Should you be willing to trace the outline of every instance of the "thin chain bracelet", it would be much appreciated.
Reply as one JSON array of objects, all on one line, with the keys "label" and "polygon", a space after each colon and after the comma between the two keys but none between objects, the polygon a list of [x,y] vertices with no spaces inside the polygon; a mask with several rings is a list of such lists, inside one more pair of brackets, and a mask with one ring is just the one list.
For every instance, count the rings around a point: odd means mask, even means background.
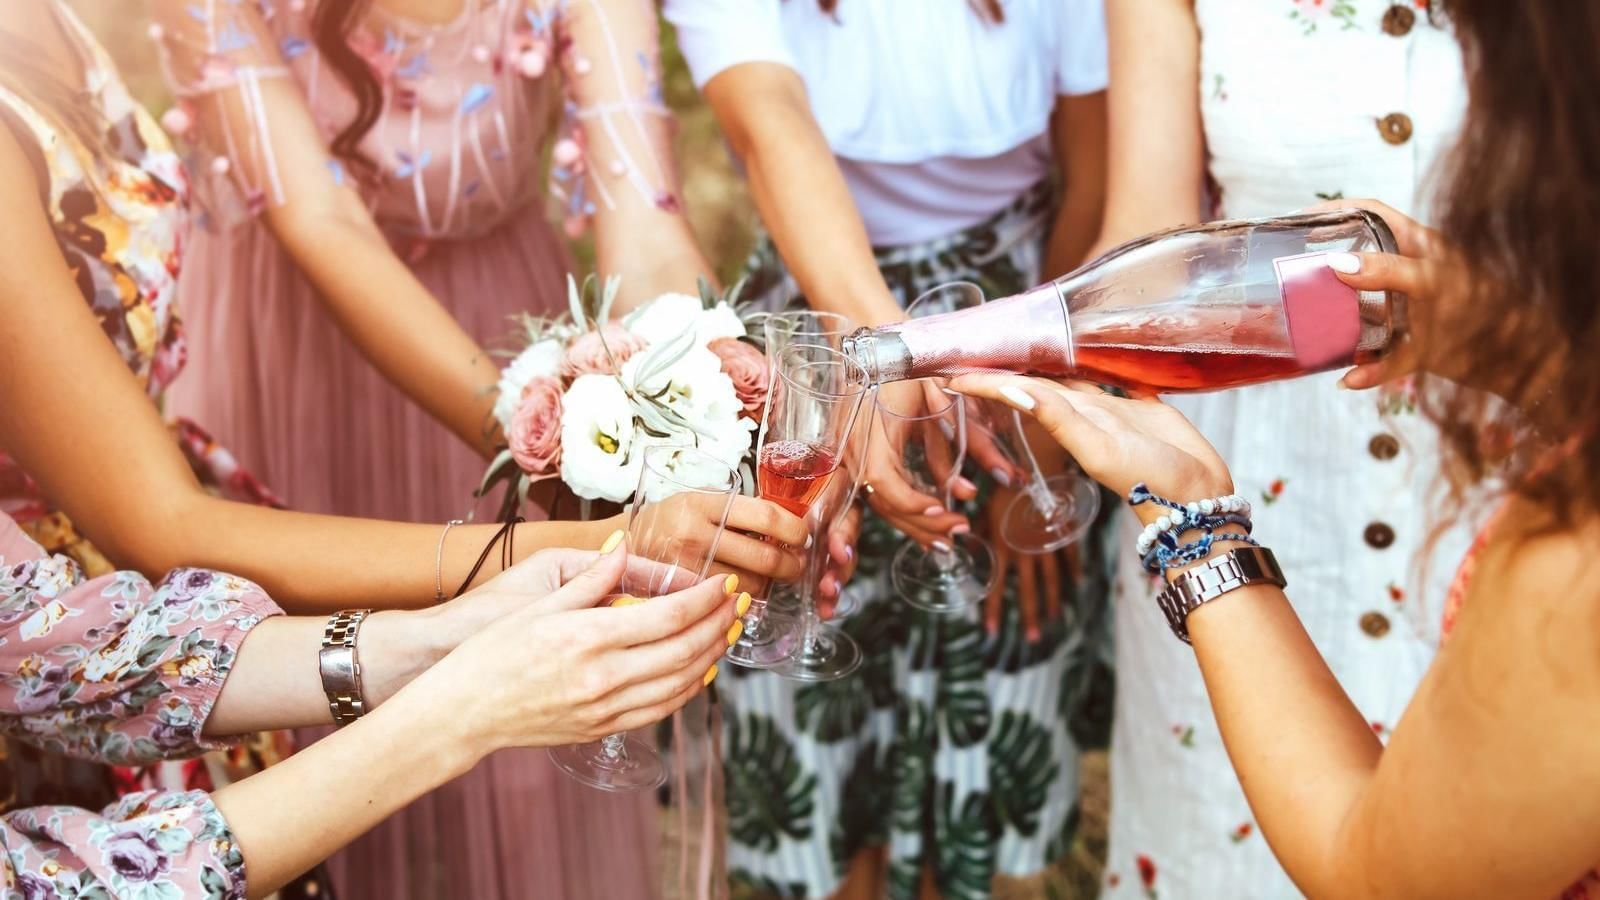
[{"label": "thin chain bracelet", "polygon": [[436,580],[435,603],[443,603],[447,599],[442,590],[442,557],[446,538],[453,527],[464,524],[463,520],[453,518],[446,523],[438,543],[436,554]]}]

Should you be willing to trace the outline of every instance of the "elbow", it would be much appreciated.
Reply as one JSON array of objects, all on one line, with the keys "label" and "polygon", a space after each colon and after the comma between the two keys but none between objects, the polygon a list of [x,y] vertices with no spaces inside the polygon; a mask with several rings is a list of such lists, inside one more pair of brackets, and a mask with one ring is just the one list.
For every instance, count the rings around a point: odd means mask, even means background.
[{"label": "elbow", "polygon": [[189,492],[175,492],[154,506],[146,506],[138,516],[127,519],[128,525],[118,528],[116,533],[94,537],[95,543],[117,567],[137,571],[156,582],[174,569],[203,564],[203,553],[189,536],[196,522],[204,516],[205,503],[209,498],[196,489],[191,497]]}]

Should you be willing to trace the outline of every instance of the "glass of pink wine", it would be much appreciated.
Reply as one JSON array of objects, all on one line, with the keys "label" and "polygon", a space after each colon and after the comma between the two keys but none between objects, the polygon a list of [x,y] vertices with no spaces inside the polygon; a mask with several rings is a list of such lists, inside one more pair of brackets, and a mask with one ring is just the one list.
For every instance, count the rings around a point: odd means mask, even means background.
[{"label": "glass of pink wine", "polygon": [[[662,445],[644,449],[638,485],[629,514],[626,545],[631,556],[621,592],[608,601],[614,605],[634,603],[691,587],[708,578],[733,500],[741,491],[741,474],[709,454],[691,447]],[[666,781],[666,768],[659,754],[643,738],[629,734],[613,734],[594,742],[550,748],[549,756],[558,768],[574,779],[593,788],[614,792],[654,790]],[[705,528],[706,521],[718,522],[714,530]]]},{"label": "glass of pink wine", "polygon": [[[1018,493],[1011,501],[1002,518],[999,538],[1012,548],[1025,554],[1044,554],[1062,549],[1081,539],[1100,513],[1100,492],[1092,481],[1074,470],[1045,476],[1029,443],[1021,415],[1014,409],[990,402],[970,402],[973,430],[991,433],[1008,452],[1009,468],[1023,476]],[[950,313],[983,305],[986,297],[976,283],[954,282],[936,287],[920,296],[906,310],[913,319]]]},{"label": "glass of pink wine", "polygon": [[844,490],[829,490],[846,454],[868,386],[865,371],[834,348],[819,344],[792,343],[776,355],[775,378],[765,411],[759,442],[757,480],[759,494],[806,520],[810,541],[799,586],[801,627],[796,653],[779,668],[783,676],[804,681],[822,681],[845,677],[860,667],[860,647],[841,630],[823,624],[816,610],[814,590],[826,559],[828,526],[841,511]]}]

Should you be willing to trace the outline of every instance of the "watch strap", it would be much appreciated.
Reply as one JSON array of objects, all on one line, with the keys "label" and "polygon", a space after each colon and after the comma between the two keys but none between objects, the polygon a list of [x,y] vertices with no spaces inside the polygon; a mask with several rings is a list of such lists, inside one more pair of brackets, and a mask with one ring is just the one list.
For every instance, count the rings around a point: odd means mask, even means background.
[{"label": "watch strap", "polygon": [[362,692],[361,671],[356,643],[361,625],[371,610],[343,610],[331,616],[326,625],[319,655],[319,670],[322,684],[335,724],[341,726],[348,724],[361,716],[365,711]]},{"label": "watch strap", "polygon": [[1186,643],[1191,643],[1186,619],[1199,606],[1240,588],[1260,584],[1269,584],[1281,588],[1286,587],[1287,582],[1272,552],[1265,548],[1250,546],[1235,548],[1213,557],[1183,572],[1157,596],[1157,601],[1174,633]]}]

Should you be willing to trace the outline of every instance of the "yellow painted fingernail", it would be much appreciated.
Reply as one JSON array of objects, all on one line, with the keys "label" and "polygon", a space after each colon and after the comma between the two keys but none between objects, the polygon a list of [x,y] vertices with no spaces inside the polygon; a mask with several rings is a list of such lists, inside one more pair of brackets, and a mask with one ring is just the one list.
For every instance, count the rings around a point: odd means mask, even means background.
[{"label": "yellow painted fingernail", "polygon": [[600,549],[602,555],[612,553],[622,541],[625,535],[624,531],[619,529],[615,531],[605,540]]},{"label": "yellow painted fingernail", "polygon": [[718,673],[718,666],[714,663],[708,670],[703,680],[703,686],[709,686],[714,680]]},{"label": "yellow painted fingernail", "polygon": [[741,594],[736,602],[736,614],[742,618],[748,611],[752,602],[752,597],[747,591]]},{"label": "yellow painted fingernail", "polygon": [[724,581],[724,593],[731,595],[738,589],[739,580],[736,574],[729,574]]},{"label": "yellow painted fingernail", "polygon": [[735,645],[739,639],[743,632],[744,628],[742,621],[736,620],[729,629],[727,635],[727,642],[729,646]]},{"label": "yellow painted fingernail", "polygon": [[609,605],[612,607],[624,607],[641,604],[647,602],[642,598],[624,594],[617,597],[612,600]]}]

